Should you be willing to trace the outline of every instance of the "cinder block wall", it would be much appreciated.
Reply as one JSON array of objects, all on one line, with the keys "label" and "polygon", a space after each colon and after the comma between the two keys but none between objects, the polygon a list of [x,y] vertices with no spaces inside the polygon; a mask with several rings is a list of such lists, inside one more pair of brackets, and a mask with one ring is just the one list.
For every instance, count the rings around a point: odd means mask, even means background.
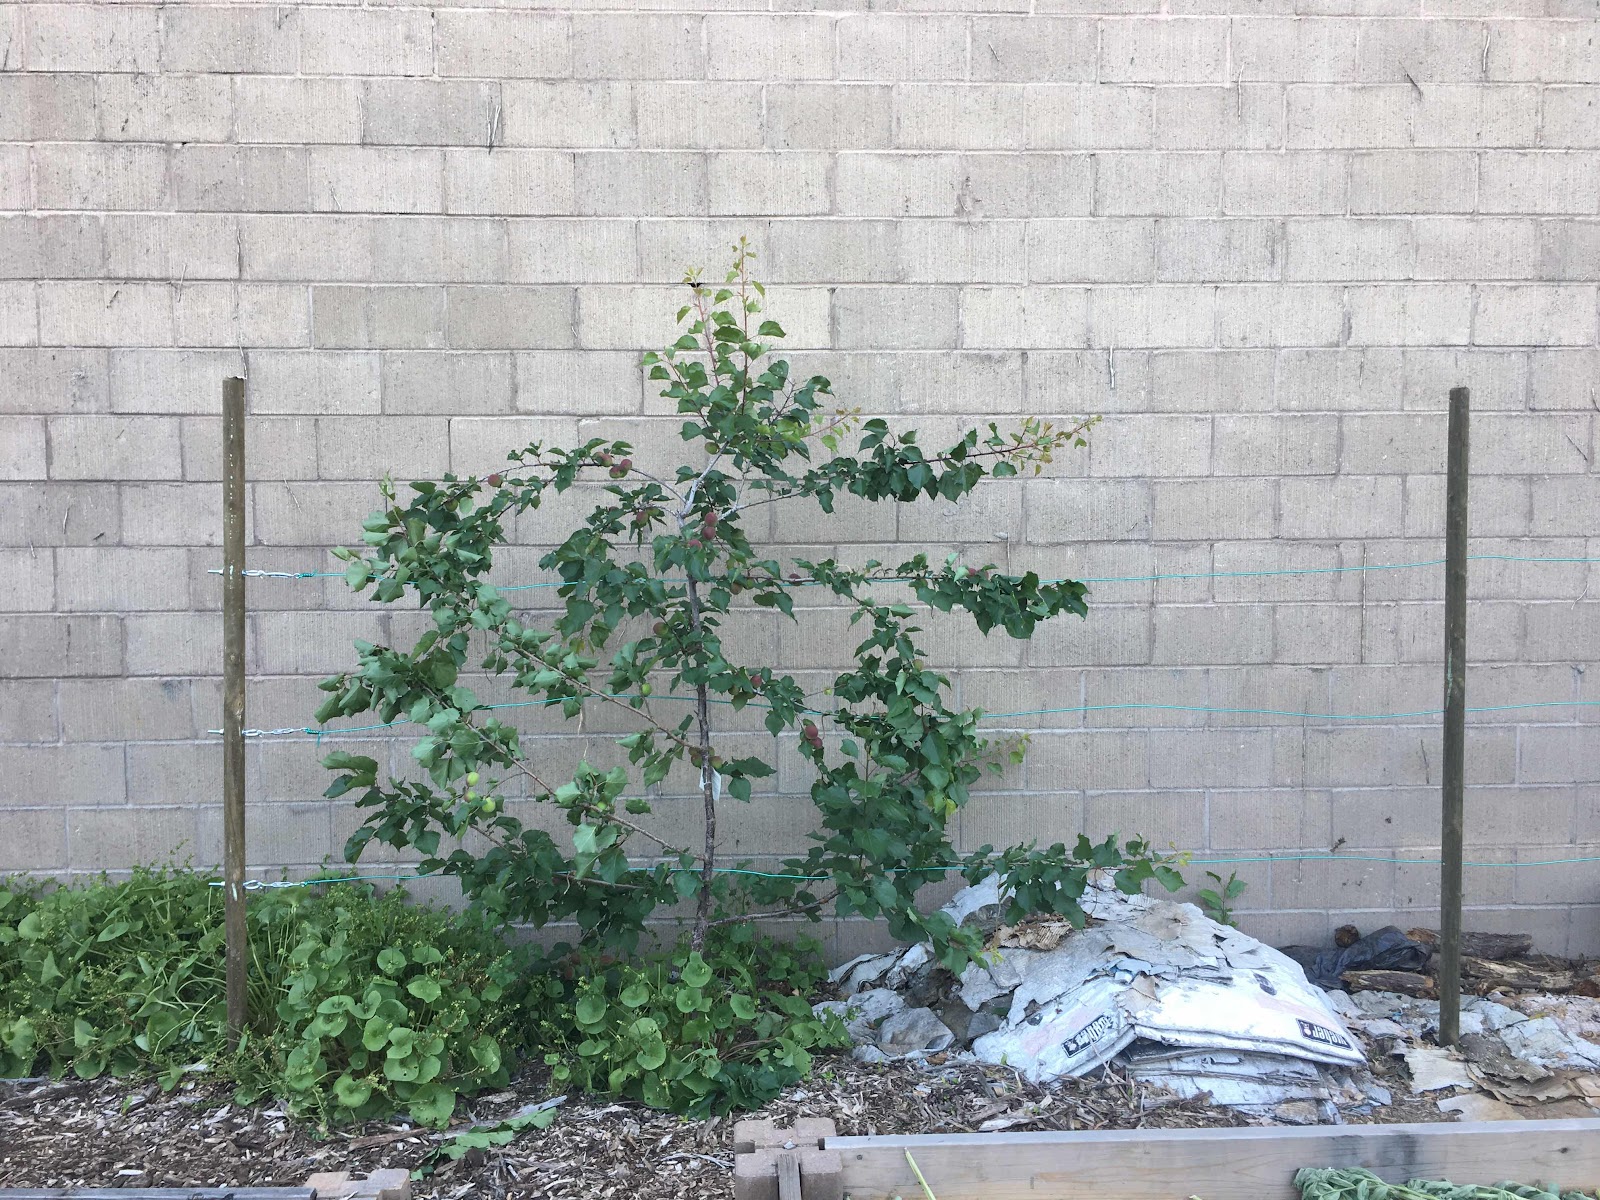
[{"label": "cinder block wall", "polygon": [[[666,338],[683,268],[719,264],[738,234],[751,236],[800,367],[830,373],[847,403],[943,432],[975,418],[1105,413],[1091,444],[1040,480],[987,488],[968,504],[851,510],[838,522],[775,510],[769,540],[857,558],[913,541],[1049,576],[1179,577],[1095,584],[1089,621],[1061,620],[1024,645],[932,618],[931,645],[966,702],[996,710],[1135,704],[1385,714],[1437,708],[1441,694],[1441,571],[1329,572],[1441,556],[1446,389],[1473,387],[1476,554],[1600,557],[1596,414],[1600,406],[1600,24],[1589,0],[1250,0],[905,0],[904,11],[860,11],[846,0],[660,0],[661,10],[326,4],[0,3],[0,869],[77,873],[220,849],[219,683],[220,379],[249,375],[252,568],[321,571],[375,502],[374,479],[483,471],[527,439],[630,435],[653,457],[675,444],[677,422],[641,379],[638,354]],[[1341,861],[1240,863],[1246,926],[1275,940],[1324,938],[1332,922],[1432,921],[1438,869],[1391,861],[1436,856],[1440,735],[1431,717],[1372,723],[1120,708],[1009,721],[1033,735],[1031,756],[961,817],[965,844],[1122,830],[1219,859],[1331,850]],[[1600,708],[1551,707],[1476,715],[1468,739],[1470,858],[1468,893],[1473,927],[1531,929],[1547,951],[1600,951],[1600,871],[1594,863],[1533,865],[1600,854]],[[1469,704],[1600,700],[1600,592],[1592,563],[1474,562]],[[404,635],[413,619],[353,601],[336,579],[252,584],[250,725],[307,724],[317,677],[348,662],[351,639]],[[310,741],[262,739],[249,747],[252,866],[266,877],[335,856],[356,818],[328,802]],[[797,758],[787,746],[779,790],[737,817],[733,853],[771,856],[803,843],[807,811]],[[820,673],[851,645],[839,613],[749,625],[749,651]],[[527,720],[553,760],[601,754],[607,727]],[[529,582],[553,524],[528,520],[500,578]],[[662,820],[687,822],[691,801],[664,799]],[[834,929],[841,954],[870,935]]]}]

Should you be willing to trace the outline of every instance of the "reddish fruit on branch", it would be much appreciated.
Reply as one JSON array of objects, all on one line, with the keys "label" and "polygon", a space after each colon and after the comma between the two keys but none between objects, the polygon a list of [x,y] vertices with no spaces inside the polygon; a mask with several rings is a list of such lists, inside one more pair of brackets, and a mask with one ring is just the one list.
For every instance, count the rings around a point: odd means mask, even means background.
[{"label": "reddish fruit on branch", "polygon": [[498,473],[492,473],[486,477],[485,482],[492,487],[499,487],[502,481],[502,476]]}]

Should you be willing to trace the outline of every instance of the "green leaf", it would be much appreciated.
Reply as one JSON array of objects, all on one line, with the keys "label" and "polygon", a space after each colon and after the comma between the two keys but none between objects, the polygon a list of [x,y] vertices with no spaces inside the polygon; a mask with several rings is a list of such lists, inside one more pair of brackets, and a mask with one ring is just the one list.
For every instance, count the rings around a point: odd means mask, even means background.
[{"label": "green leaf", "polygon": [[711,981],[713,973],[700,954],[696,952],[690,955],[681,972],[682,982],[693,988],[701,988]]},{"label": "green leaf", "polygon": [[380,970],[392,977],[398,975],[407,965],[406,955],[396,947],[389,947],[380,951],[376,957],[376,961]]},{"label": "green leaf", "polygon": [[411,980],[407,985],[407,992],[428,1004],[438,1000],[443,991],[440,985],[436,980],[424,977]]}]

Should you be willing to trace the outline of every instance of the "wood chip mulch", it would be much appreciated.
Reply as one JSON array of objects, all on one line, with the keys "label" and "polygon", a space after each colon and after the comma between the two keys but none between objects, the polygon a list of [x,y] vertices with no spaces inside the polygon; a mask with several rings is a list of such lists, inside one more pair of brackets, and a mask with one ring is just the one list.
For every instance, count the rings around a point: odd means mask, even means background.
[{"label": "wood chip mulch", "polygon": [[[449,1136],[396,1121],[322,1132],[269,1104],[238,1106],[228,1088],[197,1080],[164,1095],[151,1081],[0,1080],[0,1187],[65,1187],[299,1186],[313,1172],[416,1168]],[[1163,1099],[1110,1073],[1094,1079],[1067,1079],[1049,1088],[1028,1084],[1008,1069],[968,1064],[935,1067],[858,1065],[846,1058],[819,1063],[812,1077],[755,1114],[787,1123],[799,1116],[828,1117],[847,1135],[959,1132],[1004,1128],[1011,1131],[1222,1126],[1243,1124],[1237,1113],[1198,1102]],[[630,1104],[603,1103],[572,1096],[547,1130],[524,1132],[508,1145],[443,1163],[413,1186],[418,1200],[501,1200],[505,1197],[659,1200],[731,1196],[732,1118],[688,1120]],[[451,1132],[495,1122],[552,1094],[539,1074],[528,1074],[506,1091],[474,1098],[459,1111]]]}]

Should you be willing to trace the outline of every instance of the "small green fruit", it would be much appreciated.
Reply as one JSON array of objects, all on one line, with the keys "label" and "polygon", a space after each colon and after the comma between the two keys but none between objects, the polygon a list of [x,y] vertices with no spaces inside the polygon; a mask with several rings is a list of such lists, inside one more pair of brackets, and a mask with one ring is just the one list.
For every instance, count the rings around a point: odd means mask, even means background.
[{"label": "small green fruit", "polygon": [[479,781],[480,777],[477,771],[469,771],[465,777],[466,781],[469,785],[476,785]]},{"label": "small green fruit", "polygon": [[640,694],[647,697],[652,694],[653,688],[649,683],[645,683],[640,686]]},{"label": "small green fruit", "polygon": [[496,811],[497,804],[495,799],[491,797],[487,799],[483,802],[482,808],[485,813],[492,813]]}]

